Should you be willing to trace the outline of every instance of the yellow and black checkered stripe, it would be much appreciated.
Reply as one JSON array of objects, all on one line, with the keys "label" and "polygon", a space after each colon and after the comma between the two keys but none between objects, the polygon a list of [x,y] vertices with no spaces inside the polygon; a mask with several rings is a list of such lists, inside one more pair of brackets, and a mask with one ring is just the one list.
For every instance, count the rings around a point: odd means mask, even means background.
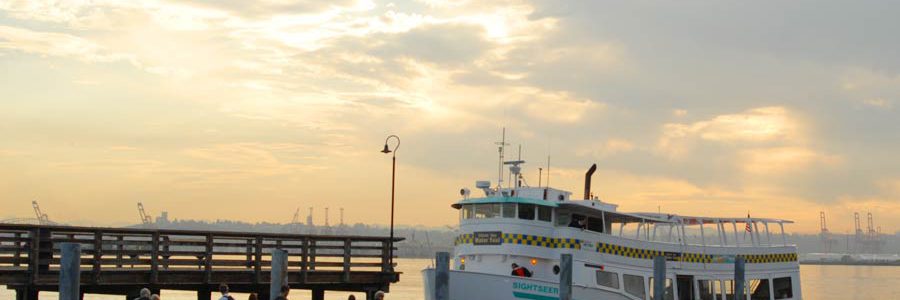
[{"label": "yellow and black checkered stripe", "polygon": [[[504,244],[512,244],[554,248],[581,249],[581,242],[579,239],[563,238],[551,238],[542,236],[519,234],[515,234],[503,233],[501,237]],[[456,238],[455,245],[466,244],[474,244],[474,234],[462,234]]]},{"label": "yellow and black checkered stripe", "polygon": [[[667,260],[694,263],[724,263],[729,262],[723,256],[719,256],[708,254],[668,252],[656,250],[633,248],[612,244],[602,243],[598,243],[596,251],[601,253],[621,256],[638,259],[652,259],[657,256],[665,256]],[[797,253],[781,253],[779,254],[741,255],[737,255],[745,258],[747,263],[780,263],[797,261]]]},{"label": "yellow and black checkered stripe", "polygon": [[683,257],[680,253],[668,252],[657,250],[634,248],[614,244],[602,243],[598,243],[597,246],[596,251],[600,253],[615,255],[638,259],[652,259],[657,256],[666,256],[668,260],[682,260],[690,262],[711,262],[713,256],[709,255],[702,255],[686,253]]},{"label": "yellow and black checkered stripe", "polygon": [[474,235],[472,234],[463,234],[458,236],[455,240],[454,244],[456,245],[463,244],[471,244],[473,243]]},{"label": "yellow and black checkered stripe", "polygon": [[[597,243],[596,252],[638,259],[652,259],[657,256],[665,256],[667,260],[691,263],[725,263],[730,262],[722,256],[709,254],[690,253],[668,252],[657,250],[634,248],[614,244],[602,243]],[[501,237],[503,244],[512,244],[552,248],[573,249],[582,249],[581,240],[568,238],[554,238],[532,235],[503,233]],[[794,262],[798,260],[797,253],[780,253],[778,254],[768,254],[736,255],[745,257],[747,263],[775,263]],[[455,245],[474,243],[474,234],[460,234],[455,240]]]},{"label": "yellow and black checkered stripe", "polygon": [[502,243],[545,247],[554,248],[581,249],[581,241],[577,239],[563,238],[551,238],[540,236],[520,234],[511,234],[506,233],[502,234]]},{"label": "yellow and black checkered stripe", "polygon": [[713,255],[706,254],[690,253],[678,253],[681,255],[676,256],[674,260],[677,261],[692,263],[713,263]]},{"label": "yellow and black checkered stripe", "polygon": [[782,253],[778,254],[774,254],[752,255],[742,255],[745,259],[747,263],[774,263],[793,262],[798,260],[796,253]]}]

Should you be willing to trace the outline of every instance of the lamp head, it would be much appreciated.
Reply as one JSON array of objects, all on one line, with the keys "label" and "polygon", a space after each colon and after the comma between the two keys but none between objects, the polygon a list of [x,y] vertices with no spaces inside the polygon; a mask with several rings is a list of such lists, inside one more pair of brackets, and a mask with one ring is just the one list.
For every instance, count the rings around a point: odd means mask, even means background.
[{"label": "lamp head", "polygon": [[383,150],[380,152],[387,154],[392,152],[389,148],[387,144],[385,144]]}]

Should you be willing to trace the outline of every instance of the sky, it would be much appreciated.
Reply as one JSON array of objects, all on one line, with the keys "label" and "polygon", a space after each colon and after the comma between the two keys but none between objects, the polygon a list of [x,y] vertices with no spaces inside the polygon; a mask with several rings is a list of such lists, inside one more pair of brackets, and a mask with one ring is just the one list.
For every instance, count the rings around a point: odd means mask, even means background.
[{"label": "sky", "polygon": [[887,1],[368,1],[238,1],[143,0],[139,1],[0,1],[0,219],[33,217],[30,201],[36,199],[52,221],[78,225],[119,226],[139,222],[136,202],[143,202],[151,216],[167,210],[170,218],[288,223],[297,208],[316,207],[315,223],[324,223],[323,208],[331,207],[330,223],[338,223],[338,208],[345,208],[345,223],[389,223],[391,159],[381,151],[386,135],[397,134],[402,141],[397,153],[397,224],[441,227],[457,223],[457,212],[448,206],[458,200],[460,187],[474,188],[475,180],[497,180],[497,145],[503,127],[507,129],[508,157],[522,154],[526,183],[537,186],[539,167],[546,169],[549,155],[551,185],[580,194],[585,170],[595,162],[594,194],[626,211],[663,211],[687,215],[782,218],[796,221],[789,231],[817,233],[820,210],[826,212],[831,232],[852,231],[853,212],[871,213],[884,232],[900,231],[900,40],[897,36],[899,3]]}]

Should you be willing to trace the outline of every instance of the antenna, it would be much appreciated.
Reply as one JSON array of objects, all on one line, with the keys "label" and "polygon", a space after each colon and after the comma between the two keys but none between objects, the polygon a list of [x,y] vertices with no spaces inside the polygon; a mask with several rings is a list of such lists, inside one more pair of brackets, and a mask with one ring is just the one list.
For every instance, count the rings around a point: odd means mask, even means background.
[{"label": "antenna", "polygon": [[344,226],[344,209],[342,206],[340,209],[340,226]]},{"label": "antenna", "polygon": [[542,180],[543,176],[542,172],[543,168],[539,168],[539,181],[538,188],[541,188],[542,186]]},{"label": "antenna", "polygon": [[548,172],[547,173],[547,186],[549,189],[550,185],[550,155],[548,155],[547,160],[547,168]]},{"label": "antenna", "polygon": [[505,126],[502,129],[502,138],[500,142],[496,142],[495,144],[499,145],[499,150],[498,148],[499,153],[498,172],[498,191],[503,185],[503,171],[504,153],[504,149],[505,145],[509,145],[505,141]]}]

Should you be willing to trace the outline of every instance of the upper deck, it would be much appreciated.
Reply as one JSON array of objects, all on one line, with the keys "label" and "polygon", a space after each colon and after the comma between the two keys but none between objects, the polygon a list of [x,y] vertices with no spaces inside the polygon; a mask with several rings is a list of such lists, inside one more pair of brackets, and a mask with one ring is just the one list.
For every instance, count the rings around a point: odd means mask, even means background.
[{"label": "upper deck", "polygon": [[[516,189],[501,189],[495,192],[486,193],[486,197],[466,198],[451,206],[460,210],[460,222],[461,228],[491,227],[492,224],[504,223],[531,227],[535,230],[565,227],[577,228],[592,233],[613,236],[628,240],[705,247],[728,247],[759,248],[793,246],[788,243],[784,225],[794,223],[788,220],[765,218],[700,217],[655,213],[633,213],[619,212],[616,205],[602,202],[597,199],[577,200],[569,199],[570,193],[550,188],[521,187]],[[548,199],[536,198],[535,195],[547,195]]]}]

